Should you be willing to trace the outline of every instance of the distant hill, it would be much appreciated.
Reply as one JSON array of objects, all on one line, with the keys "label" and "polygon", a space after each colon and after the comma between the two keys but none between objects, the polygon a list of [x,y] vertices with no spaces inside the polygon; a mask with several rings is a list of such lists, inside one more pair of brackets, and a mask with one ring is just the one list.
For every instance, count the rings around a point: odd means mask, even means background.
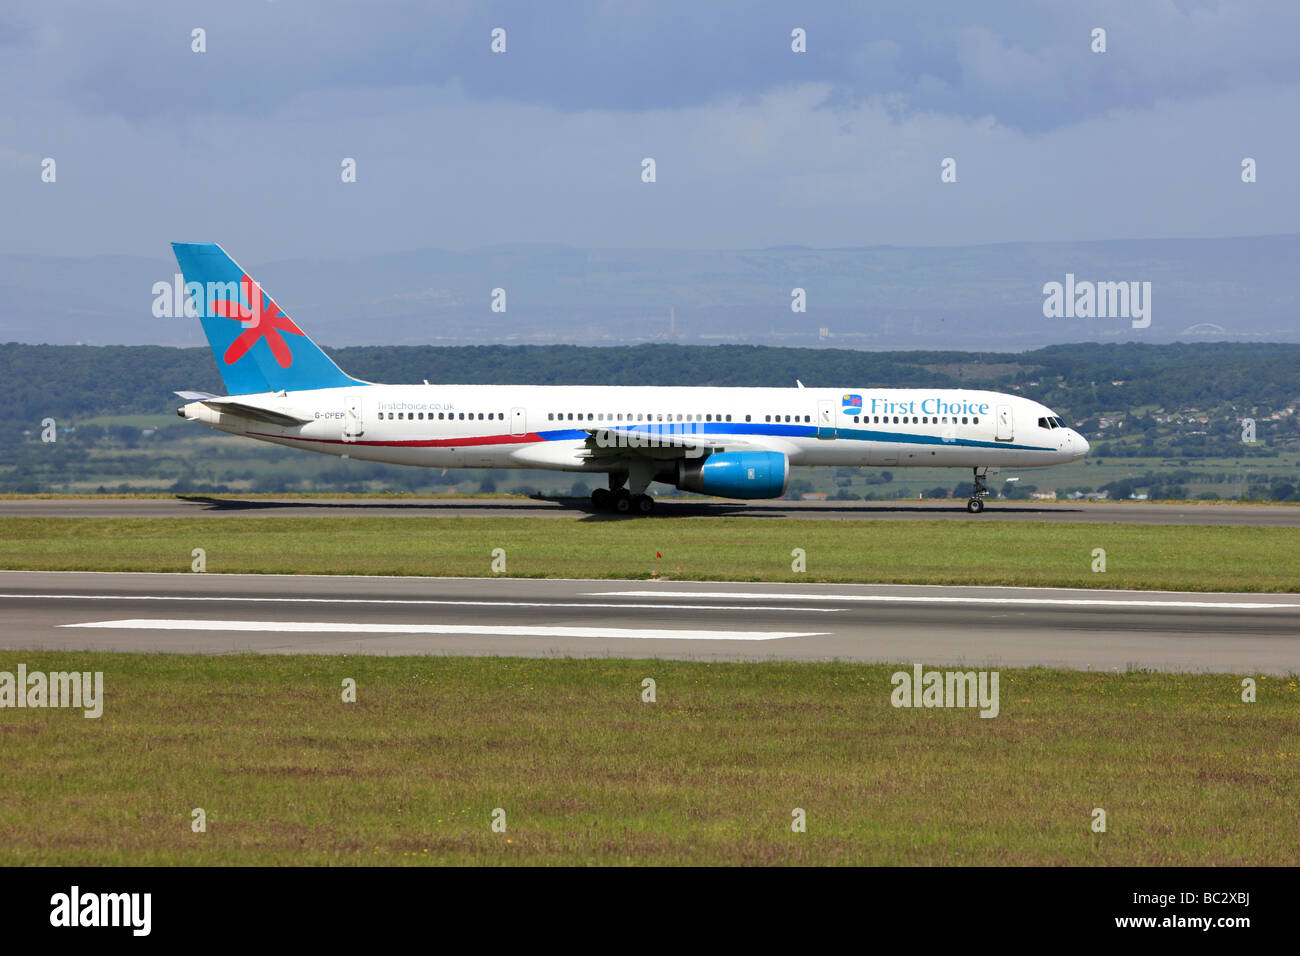
[{"label": "distant hill", "polygon": [[[460,252],[431,249],[360,258],[242,262],[318,341],[332,346],[523,343],[601,345],[649,342],[775,344],[863,349],[938,348],[1022,350],[1069,342],[1300,341],[1300,235],[1219,239],[1028,243],[959,247],[782,248],[718,251],[643,249],[588,250],[546,245],[513,245]],[[177,268],[162,240],[157,258],[0,255],[0,342],[195,345],[203,341],[194,320],[153,317],[153,284],[172,280]],[[1152,282],[1152,323],[1136,330],[1123,318],[1044,318],[1043,285],[1064,280],[1068,272],[1081,281]],[[791,289],[806,290],[807,312],[791,312]],[[492,289],[506,290],[506,312],[490,311]]]},{"label": "distant hill", "polygon": [[[1042,400],[1092,441],[1094,452],[1085,465],[1146,458],[1141,468],[1113,469],[1106,480],[1076,473],[1063,488],[1126,495],[1136,492],[1175,498],[1206,494],[1265,500],[1291,499],[1300,483],[1300,344],[1214,343],[1188,344],[1060,344],[1027,352],[871,351],[754,346],[370,346],[330,350],[342,367],[365,379],[381,382],[661,385],[792,386],[797,377],[810,387],[933,386],[988,387]],[[75,346],[0,344],[0,492],[169,490],[177,492],[348,490],[464,491],[526,488],[585,495],[580,478],[498,472],[477,475],[337,460],[209,432],[175,417],[175,388],[224,392],[210,349],[149,346]],[[799,480],[796,490],[843,495],[851,473]],[[1257,441],[1243,442],[1243,418],[1256,419]],[[59,441],[42,441],[46,419],[56,420]],[[934,475],[910,493],[934,494]],[[871,478],[853,493],[880,494]]]}]

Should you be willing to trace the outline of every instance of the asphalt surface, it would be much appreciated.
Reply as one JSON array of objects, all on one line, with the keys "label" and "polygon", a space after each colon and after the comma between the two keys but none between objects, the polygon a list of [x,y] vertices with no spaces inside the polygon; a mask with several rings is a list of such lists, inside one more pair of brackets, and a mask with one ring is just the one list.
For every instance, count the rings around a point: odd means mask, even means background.
[{"label": "asphalt surface", "polygon": [[1300,594],[1216,594],[1054,589],[871,585],[817,585],[611,580],[562,580],[0,571],[0,651],[40,649],[194,653],[448,654],[758,660],[841,660],[1013,667],[1039,665],[1100,670],[1136,668],[1240,674],[1300,674]]},{"label": "asphalt surface", "polygon": [[[968,515],[964,500],[867,502],[821,501],[777,501],[735,502],[659,499],[654,518],[725,516],[827,520],[862,519],[879,520],[1046,521],[1154,524],[1300,527],[1300,505],[1181,504],[1132,502],[1061,502],[989,501],[981,515]],[[238,499],[201,496],[185,496],[162,499],[84,498],[0,499],[0,517],[84,517],[117,518],[262,516],[284,517],[371,516],[380,517],[535,517],[604,520],[614,517],[594,510],[586,498],[536,499]]]}]

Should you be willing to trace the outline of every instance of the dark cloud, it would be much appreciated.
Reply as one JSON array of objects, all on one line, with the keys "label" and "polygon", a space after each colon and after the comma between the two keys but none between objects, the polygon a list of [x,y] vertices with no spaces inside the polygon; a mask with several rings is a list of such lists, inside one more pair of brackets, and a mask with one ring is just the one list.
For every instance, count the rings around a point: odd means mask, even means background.
[{"label": "dark cloud", "polygon": [[[10,227],[0,234],[4,251],[156,253],[169,239],[218,239],[256,259],[301,254],[356,254],[432,246],[460,248],[502,242],[563,242],[577,247],[952,244],[1024,240],[1256,234],[1293,231],[1300,203],[1289,162],[1300,150],[1293,118],[1300,103],[1300,60],[1292,52],[1300,10],[1294,3],[1057,2],[842,4],[742,3],[425,3],[235,2],[103,4],[89,1],[6,8],[0,19],[0,203]],[[940,186],[937,165],[946,155],[958,158],[959,183]],[[1260,160],[1260,183],[1242,185],[1237,168],[1245,155]],[[49,155],[60,163],[57,186],[39,182],[39,161]],[[659,183],[640,184],[639,163],[647,155],[658,159]],[[509,53],[489,53],[490,29],[507,28]],[[339,183],[341,158],[358,159],[359,183]],[[808,30],[808,54],[789,52],[793,26]],[[1108,53],[1089,52],[1090,30],[1107,29]],[[207,54],[189,52],[193,27],[207,30]]]},{"label": "dark cloud", "polygon": [[[730,95],[753,96],[778,86],[825,82],[841,100],[893,94],[904,108],[969,117],[994,114],[1002,124],[1031,131],[1050,129],[1118,108],[1300,79],[1300,61],[1291,50],[1300,22],[1300,6],[1285,0],[1271,3],[1116,0],[1087,4],[1025,0],[987,4],[960,2],[801,5],[723,0],[639,4],[498,2],[429,3],[239,2],[104,4],[88,1],[11,10],[0,22],[6,84],[52,93],[87,113],[115,113],[135,119],[268,111],[312,91],[456,84],[472,99],[499,99],[572,111],[587,109],[634,111],[699,106]],[[498,25],[508,30],[509,52],[503,57],[489,53],[489,31]],[[809,53],[797,57],[790,52],[790,31],[795,25],[808,30]],[[190,54],[190,29],[205,28],[210,52],[204,58]],[[1107,29],[1108,53],[1095,55],[1089,49],[1092,28]]]}]

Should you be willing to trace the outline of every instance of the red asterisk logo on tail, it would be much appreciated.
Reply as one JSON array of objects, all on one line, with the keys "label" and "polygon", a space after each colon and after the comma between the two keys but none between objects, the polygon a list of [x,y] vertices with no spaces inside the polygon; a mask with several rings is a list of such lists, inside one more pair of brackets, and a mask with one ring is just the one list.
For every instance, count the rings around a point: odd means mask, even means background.
[{"label": "red asterisk logo on tail", "polygon": [[211,305],[212,313],[238,321],[250,323],[234,341],[224,355],[225,364],[233,364],[246,355],[259,339],[264,338],[277,362],[283,368],[289,368],[293,362],[292,353],[280,332],[286,332],[301,336],[305,334],[279,308],[248,275],[243,274],[240,281],[241,298],[251,304],[246,306],[243,301],[214,300]]}]

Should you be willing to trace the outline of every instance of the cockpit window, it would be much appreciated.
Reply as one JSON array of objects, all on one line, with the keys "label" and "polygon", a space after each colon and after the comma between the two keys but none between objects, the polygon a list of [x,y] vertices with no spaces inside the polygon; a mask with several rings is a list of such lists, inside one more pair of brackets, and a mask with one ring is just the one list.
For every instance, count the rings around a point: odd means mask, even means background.
[{"label": "cockpit window", "polygon": [[1053,416],[1038,419],[1038,427],[1045,429],[1065,428],[1065,426],[1059,417]]}]

